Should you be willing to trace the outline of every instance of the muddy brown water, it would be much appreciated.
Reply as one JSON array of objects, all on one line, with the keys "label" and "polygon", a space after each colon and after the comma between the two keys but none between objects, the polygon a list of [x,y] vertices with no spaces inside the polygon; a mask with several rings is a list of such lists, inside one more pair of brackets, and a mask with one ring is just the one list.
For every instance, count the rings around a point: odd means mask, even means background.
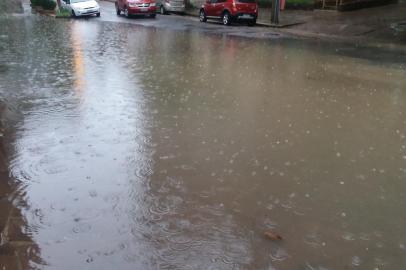
[{"label": "muddy brown water", "polygon": [[[406,268],[406,197],[406,73],[403,55],[371,51],[371,60],[364,57],[366,49],[330,44],[327,50],[323,44],[275,40],[253,40],[193,32],[159,30],[123,24],[86,21],[55,21],[45,18],[2,18],[0,32],[0,85],[1,101],[7,108],[1,116],[6,128],[4,137],[9,175],[21,203],[14,204],[25,218],[21,226],[37,247],[27,255],[31,260],[28,268],[49,269],[401,269]],[[262,235],[268,228],[283,236],[282,242],[271,241]]]}]

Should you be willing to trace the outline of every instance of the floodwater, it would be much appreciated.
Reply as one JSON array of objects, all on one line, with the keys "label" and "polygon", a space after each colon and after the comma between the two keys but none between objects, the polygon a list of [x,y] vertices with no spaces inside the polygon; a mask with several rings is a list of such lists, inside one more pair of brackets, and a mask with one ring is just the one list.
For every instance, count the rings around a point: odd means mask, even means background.
[{"label": "floodwater", "polygon": [[[14,205],[25,219],[21,229],[37,246],[29,252],[26,268],[37,269],[276,269],[406,269],[406,76],[405,55],[345,45],[286,40],[254,40],[188,31],[173,31],[126,24],[80,20],[56,20],[32,16],[0,19],[0,92],[8,173]],[[263,235],[267,229],[279,233],[284,240],[274,242]]]}]

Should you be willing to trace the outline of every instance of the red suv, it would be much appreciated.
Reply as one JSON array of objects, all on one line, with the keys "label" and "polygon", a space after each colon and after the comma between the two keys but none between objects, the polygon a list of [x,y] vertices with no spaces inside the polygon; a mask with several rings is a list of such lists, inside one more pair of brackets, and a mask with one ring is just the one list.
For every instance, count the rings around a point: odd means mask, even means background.
[{"label": "red suv", "polygon": [[252,26],[256,24],[256,20],[258,15],[258,6],[255,0],[206,0],[206,2],[201,8],[199,13],[199,17],[201,22],[206,22],[208,18],[221,18],[223,25],[230,25],[232,21],[237,20],[246,20]]},{"label": "red suv", "polygon": [[156,14],[156,5],[155,0],[116,0],[115,4],[117,16],[118,15],[123,11],[125,16],[128,17],[131,15],[148,15],[153,18],[155,18]]}]

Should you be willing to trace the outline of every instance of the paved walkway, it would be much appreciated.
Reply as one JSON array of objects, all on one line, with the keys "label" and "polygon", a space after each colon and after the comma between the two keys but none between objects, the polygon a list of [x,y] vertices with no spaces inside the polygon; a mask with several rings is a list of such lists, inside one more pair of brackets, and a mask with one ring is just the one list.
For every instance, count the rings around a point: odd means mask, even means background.
[{"label": "paved walkway", "polygon": [[[352,11],[344,12],[317,10],[312,11],[294,10],[286,10],[281,12],[280,18],[280,23],[284,25],[296,24],[295,25],[284,27],[282,31],[303,36],[312,37],[363,40],[375,40],[381,42],[393,43],[406,45],[406,1],[401,1],[397,4],[393,4],[382,6],[368,8]],[[270,9],[261,9],[258,20],[262,24],[270,24]]]},{"label": "paved walkway", "polygon": [[[400,0],[399,3],[344,12],[320,10],[285,10],[280,13],[280,23],[281,27],[273,30],[275,32],[288,34],[303,37],[343,41],[354,42],[375,42],[379,44],[389,44],[406,46],[406,0]],[[270,26],[271,12],[270,8],[261,8],[259,12],[258,24],[266,26]],[[199,10],[188,10],[189,15],[197,16]]]},{"label": "paved walkway", "polygon": [[22,11],[22,5],[21,0],[0,0],[0,14],[7,13],[21,13]]}]

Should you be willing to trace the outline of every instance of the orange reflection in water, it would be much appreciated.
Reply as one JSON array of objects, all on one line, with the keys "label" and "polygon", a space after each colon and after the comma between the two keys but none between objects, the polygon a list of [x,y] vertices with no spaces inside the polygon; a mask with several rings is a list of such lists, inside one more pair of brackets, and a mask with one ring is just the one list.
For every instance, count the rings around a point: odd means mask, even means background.
[{"label": "orange reflection in water", "polygon": [[74,79],[74,91],[80,96],[82,96],[84,90],[85,82],[86,84],[85,75],[85,70],[83,53],[82,48],[82,33],[80,25],[76,24],[72,29],[71,40],[73,52],[73,70],[75,74]]}]

